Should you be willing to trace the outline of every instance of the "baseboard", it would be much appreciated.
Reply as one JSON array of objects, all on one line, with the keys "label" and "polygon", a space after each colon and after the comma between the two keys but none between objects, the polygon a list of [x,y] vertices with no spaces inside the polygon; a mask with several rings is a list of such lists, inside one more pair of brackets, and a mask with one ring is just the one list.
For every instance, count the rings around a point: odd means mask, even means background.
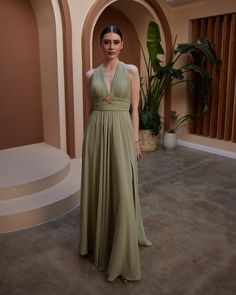
[{"label": "baseboard", "polygon": [[202,146],[204,145],[197,144],[182,140],[178,140],[177,143],[178,145],[187,147],[211,153],[227,157],[231,158],[236,159],[236,153],[215,148],[207,146]]}]

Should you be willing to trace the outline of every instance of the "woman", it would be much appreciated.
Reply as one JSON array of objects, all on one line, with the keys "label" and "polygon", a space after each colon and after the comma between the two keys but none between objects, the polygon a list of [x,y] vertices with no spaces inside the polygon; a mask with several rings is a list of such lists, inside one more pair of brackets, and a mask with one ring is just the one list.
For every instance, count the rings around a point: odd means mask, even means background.
[{"label": "woman", "polygon": [[80,235],[80,254],[85,255],[92,251],[94,258],[94,264],[99,270],[106,271],[110,282],[119,276],[125,284],[128,280],[139,280],[141,276],[138,245],[150,246],[151,244],[146,238],[143,226],[139,202],[137,168],[137,161],[141,156],[141,152],[138,139],[138,132],[139,76],[137,67],[133,65],[128,65],[122,62],[118,58],[123,45],[122,34],[118,28],[111,26],[103,30],[100,37],[100,44],[104,53],[104,63],[97,68],[87,72],[86,77],[88,84],[88,93],[86,101],[89,117],[83,145],[82,185],[81,192]]}]

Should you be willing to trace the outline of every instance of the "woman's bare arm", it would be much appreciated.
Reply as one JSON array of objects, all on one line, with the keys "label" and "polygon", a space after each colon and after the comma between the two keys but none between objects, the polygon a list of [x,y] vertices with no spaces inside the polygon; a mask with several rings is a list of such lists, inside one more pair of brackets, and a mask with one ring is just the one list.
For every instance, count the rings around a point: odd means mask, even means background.
[{"label": "woman's bare arm", "polygon": [[138,110],[139,102],[140,90],[139,92],[140,86],[140,82],[139,73],[137,67],[133,65],[127,65],[130,78],[131,86],[131,117],[133,128],[134,144],[135,144],[137,159],[139,160],[141,157],[141,151],[139,143],[139,115]]},{"label": "woman's bare arm", "polygon": [[85,106],[84,110],[84,125],[86,128],[88,120],[88,119],[91,112],[92,112],[93,106],[91,94],[91,79],[94,72],[94,69],[92,69],[88,71],[85,76],[86,83],[84,93],[84,102]]}]

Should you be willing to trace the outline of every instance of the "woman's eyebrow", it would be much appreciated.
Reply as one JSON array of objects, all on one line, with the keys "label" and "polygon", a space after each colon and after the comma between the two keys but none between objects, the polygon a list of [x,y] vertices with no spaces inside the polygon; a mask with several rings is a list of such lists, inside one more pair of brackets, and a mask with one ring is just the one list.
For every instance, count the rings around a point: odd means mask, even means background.
[{"label": "woman's eyebrow", "polygon": [[103,41],[122,41],[118,38],[116,39],[103,39]]}]

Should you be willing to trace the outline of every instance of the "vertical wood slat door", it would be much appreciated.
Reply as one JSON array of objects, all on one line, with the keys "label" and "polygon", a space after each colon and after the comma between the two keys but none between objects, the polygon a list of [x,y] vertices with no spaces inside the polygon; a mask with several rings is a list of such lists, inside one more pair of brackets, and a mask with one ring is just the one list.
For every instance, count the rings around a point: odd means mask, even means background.
[{"label": "vertical wood slat door", "polygon": [[217,56],[222,61],[221,72],[215,66],[213,69],[210,63],[206,63],[206,68],[212,79],[212,86],[207,101],[207,112],[199,116],[200,112],[202,109],[202,102],[201,98],[197,100],[197,105],[195,100],[191,108],[194,114],[198,114],[200,119],[198,123],[202,125],[202,132],[194,126],[191,131],[194,133],[219,139],[229,140],[236,142],[236,78],[236,15],[234,12],[233,14],[214,16],[207,18],[192,20],[192,40],[196,40],[203,37],[207,37],[213,42]]}]

